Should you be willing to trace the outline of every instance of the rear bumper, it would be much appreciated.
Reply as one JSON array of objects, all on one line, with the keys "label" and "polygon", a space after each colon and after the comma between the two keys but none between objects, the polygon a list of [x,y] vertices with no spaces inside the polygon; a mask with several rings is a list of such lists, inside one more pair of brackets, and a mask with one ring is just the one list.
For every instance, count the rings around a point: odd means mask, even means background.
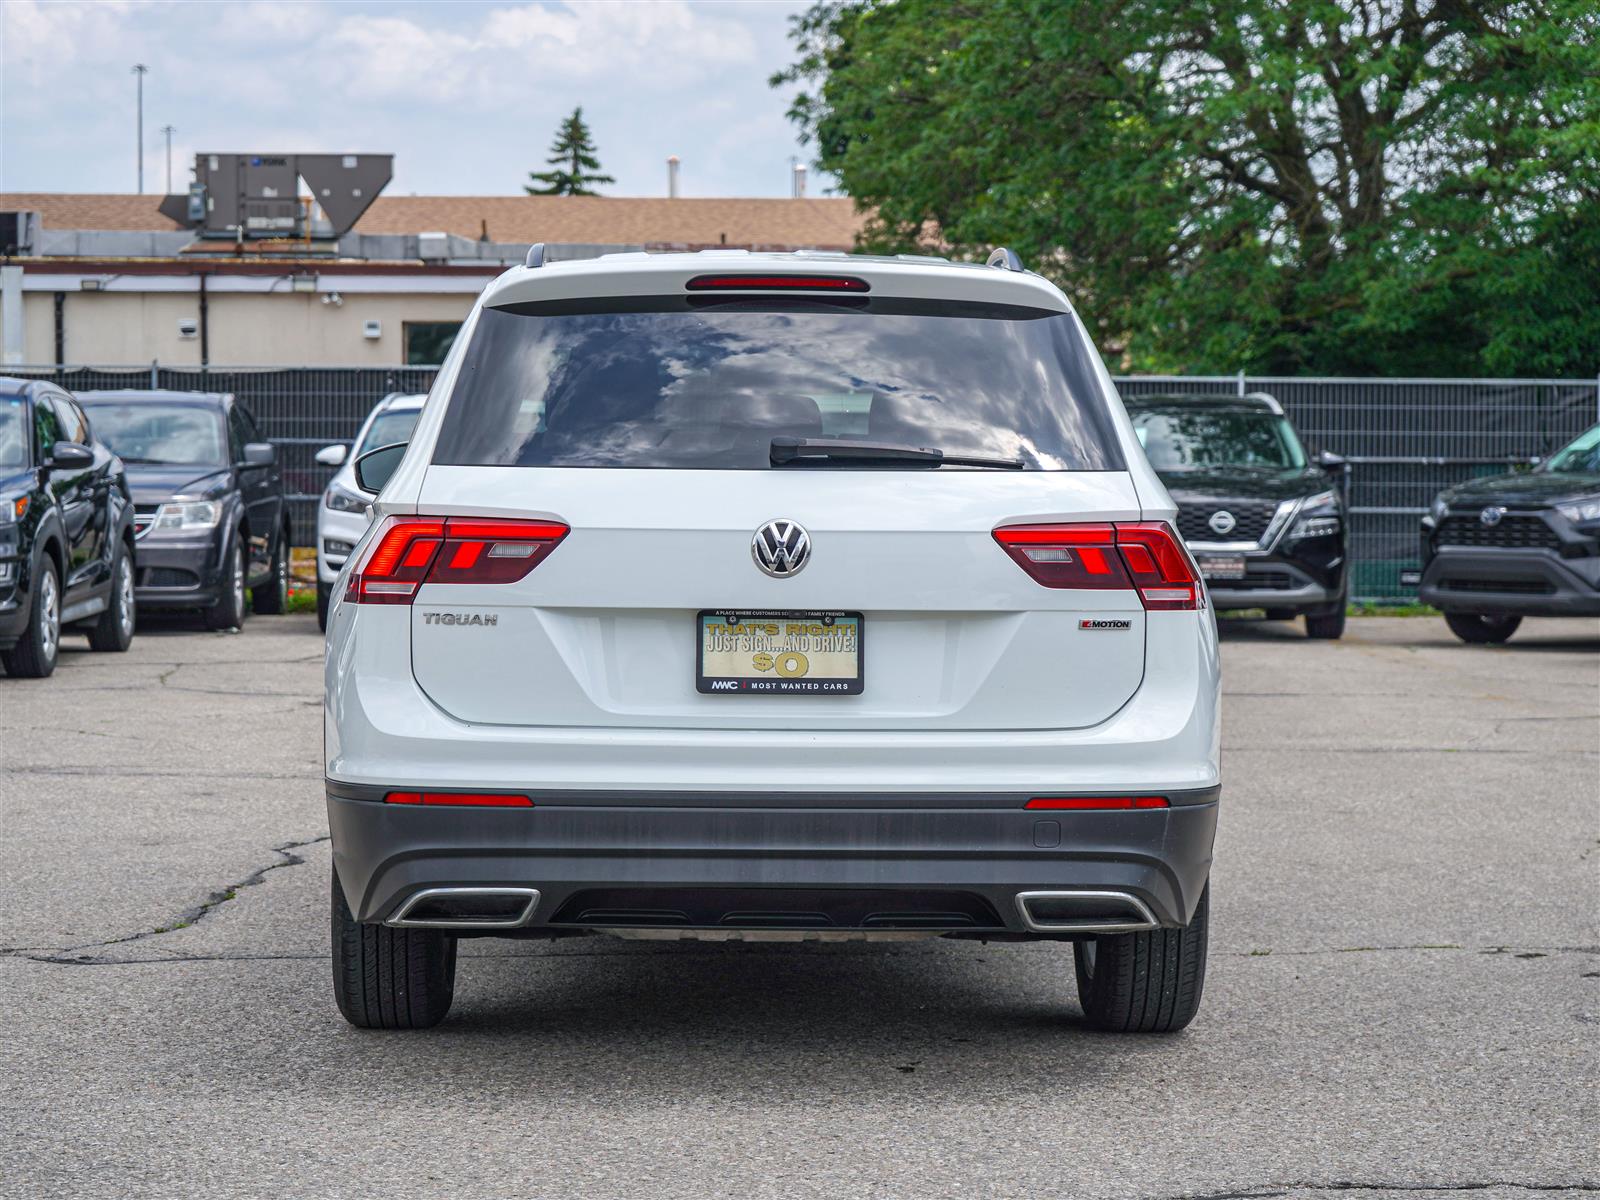
[{"label": "rear bumper", "polygon": [[1419,600],[1447,612],[1558,616],[1600,616],[1600,558],[1567,559],[1543,549],[1443,549],[1436,552],[1427,564],[1419,589]]},{"label": "rear bumper", "polygon": [[[539,897],[524,929],[648,926],[657,918],[619,919],[615,897],[649,895],[685,914],[678,927],[739,927],[723,909],[759,907],[801,922],[780,928],[862,929],[830,897],[871,896],[857,907],[899,911],[916,903],[970,914],[940,931],[1042,936],[1025,922],[1016,900],[1020,892],[1082,889],[1126,893],[1144,904],[1163,927],[1187,924],[1209,875],[1216,821],[1218,788],[1171,794],[1172,808],[1155,810],[1046,812],[1023,810],[1026,794],[730,795],[685,796],[681,793],[529,793],[534,808],[431,807],[384,804],[381,790],[328,782],[327,798],[335,867],[353,913],[362,921],[390,921],[420,890],[459,887],[537,889]],[[834,913],[827,920],[794,917],[800,911]]]}]

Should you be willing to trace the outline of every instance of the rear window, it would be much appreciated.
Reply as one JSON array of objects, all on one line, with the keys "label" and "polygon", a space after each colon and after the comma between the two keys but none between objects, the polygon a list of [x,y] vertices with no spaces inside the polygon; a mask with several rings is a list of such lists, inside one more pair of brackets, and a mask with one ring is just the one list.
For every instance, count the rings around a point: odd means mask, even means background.
[{"label": "rear window", "polygon": [[778,436],[869,441],[1016,460],[1034,470],[1118,470],[1123,466],[1108,412],[1096,382],[1094,352],[1073,316],[1029,308],[856,298],[829,301],[667,297],[615,302],[529,304],[483,310],[465,356],[433,457],[438,464],[707,469],[770,469],[771,440]]}]

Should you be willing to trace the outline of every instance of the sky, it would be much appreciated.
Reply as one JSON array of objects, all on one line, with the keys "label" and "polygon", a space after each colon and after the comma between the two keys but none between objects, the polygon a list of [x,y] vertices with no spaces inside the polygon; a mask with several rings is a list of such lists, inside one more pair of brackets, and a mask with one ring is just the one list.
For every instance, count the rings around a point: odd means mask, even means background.
[{"label": "sky", "polygon": [[[173,190],[184,190],[195,152],[392,152],[396,173],[385,194],[519,194],[530,169],[543,169],[557,123],[581,104],[605,171],[617,178],[601,194],[635,196],[666,195],[666,156],[682,158],[681,194],[688,196],[787,196],[792,158],[810,159],[784,115],[794,87],[771,88],[766,80],[793,60],[787,20],[807,6],[797,0],[638,0],[618,2],[379,3],[302,0],[173,3],[168,0],[0,0],[0,191],[134,192],[138,186],[134,63],[144,63],[145,192],[166,191],[164,125],[173,125]],[[824,194],[813,169],[808,195]]]}]

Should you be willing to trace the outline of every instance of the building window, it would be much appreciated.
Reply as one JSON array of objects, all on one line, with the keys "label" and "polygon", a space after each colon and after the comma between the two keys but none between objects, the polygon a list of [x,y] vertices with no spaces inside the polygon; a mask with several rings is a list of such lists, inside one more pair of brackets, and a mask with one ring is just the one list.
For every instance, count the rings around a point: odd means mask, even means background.
[{"label": "building window", "polygon": [[407,322],[403,324],[405,359],[406,365],[437,365],[442,363],[461,327],[462,322]]}]

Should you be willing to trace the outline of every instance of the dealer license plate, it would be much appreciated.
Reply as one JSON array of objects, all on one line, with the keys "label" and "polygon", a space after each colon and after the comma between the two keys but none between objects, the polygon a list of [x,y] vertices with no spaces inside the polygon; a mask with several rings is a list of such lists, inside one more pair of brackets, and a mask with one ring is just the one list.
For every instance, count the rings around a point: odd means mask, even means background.
[{"label": "dealer license plate", "polygon": [[1198,561],[1199,568],[1206,579],[1235,580],[1244,578],[1246,571],[1245,559],[1241,556],[1201,556]]},{"label": "dealer license plate", "polygon": [[854,695],[863,692],[862,618],[859,613],[828,611],[768,611],[716,610],[697,614],[697,691],[708,694],[761,695]]}]

